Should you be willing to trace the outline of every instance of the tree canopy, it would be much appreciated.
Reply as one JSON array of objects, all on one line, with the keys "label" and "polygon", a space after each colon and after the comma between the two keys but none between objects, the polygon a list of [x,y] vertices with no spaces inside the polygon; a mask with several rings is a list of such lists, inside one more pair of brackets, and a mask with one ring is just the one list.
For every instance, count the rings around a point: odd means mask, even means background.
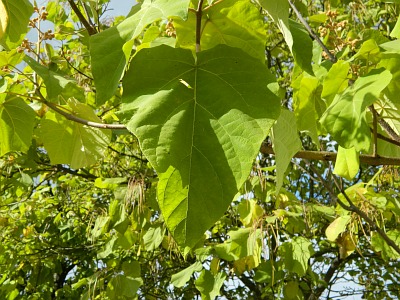
[{"label": "tree canopy", "polygon": [[27,0],[0,0],[0,299],[199,299],[333,299],[346,296],[357,296],[369,299],[391,299],[400,294],[400,200],[399,196],[400,134],[400,2],[396,0],[278,0],[145,0],[135,4],[125,16],[108,17],[110,0],[68,0],[50,1],[41,8]]}]

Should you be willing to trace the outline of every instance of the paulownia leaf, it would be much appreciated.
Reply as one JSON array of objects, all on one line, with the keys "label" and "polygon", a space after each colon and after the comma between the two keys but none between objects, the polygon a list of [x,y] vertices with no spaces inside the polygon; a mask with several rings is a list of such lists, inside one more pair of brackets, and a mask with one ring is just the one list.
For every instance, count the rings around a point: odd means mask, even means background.
[{"label": "paulownia leaf", "polygon": [[67,79],[63,76],[57,73],[50,70],[46,67],[40,64],[33,59],[28,56],[25,56],[24,60],[43,80],[46,86],[46,92],[49,100],[54,101],[58,103],[59,97],[65,98],[62,100],[67,100],[68,98],[73,97],[80,100],[84,100],[83,90],[77,85],[75,81],[71,79]]},{"label": "paulownia leaf", "polygon": [[306,273],[308,266],[308,261],[311,256],[314,252],[311,242],[305,238],[300,236],[301,237],[294,237],[292,241],[283,243],[279,248],[279,250],[284,258],[284,264],[286,269],[292,272],[296,273],[301,277]]},{"label": "paulownia leaf", "polygon": [[225,280],[226,276],[227,275],[223,273],[219,273],[215,276],[208,270],[204,269],[197,280],[195,282],[196,287],[200,292],[203,300],[210,300],[215,299],[220,293],[220,289],[222,286]]},{"label": "paulownia leaf", "polygon": [[292,34],[290,30],[289,19],[289,4],[287,0],[278,0],[274,1],[266,0],[260,0],[258,1],[261,5],[268,13],[272,18],[282,33],[285,40],[291,52],[292,51],[293,41]]},{"label": "paulownia leaf", "polygon": [[327,237],[328,240],[334,242],[341,233],[344,232],[347,226],[351,219],[351,216],[345,215],[346,216],[341,216],[334,220],[326,229],[325,233]]},{"label": "paulownia leaf", "polygon": [[334,139],[344,148],[350,148],[354,146],[356,151],[368,151],[370,147],[370,142],[371,138],[370,129],[366,120],[366,108],[377,100],[381,92],[389,83],[392,77],[391,73],[388,70],[380,69],[373,71],[367,75],[357,79],[353,85],[349,87],[341,94],[337,95],[322,117],[321,122]]},{"label": "paulownia leaf", "polygon": [[382,53],[380,62],[378,66],[383,67],[391,72],[393,77],[391,81],[387,87],[384,91],[385,95],[400,109],[400,101],[399,97],[400,89],[400,67],[399,69],[400,61],[400,53]]},{"label": "paulownia leaf", "polygon": [[[68,164],[74,169],[89,166],[96,163],[99,158],[103,157],[103,153],[110,141],[111,135],[110,131],[86,126],[66,119],[57,115],[49,110],[41,123],[41,127],[39,132],[45,148],[49,155],[52,164]],[[102,121],[96,116],[91,108],[73,99],[68,101],[68,109],[72,111],[75,115],[87,120],[98,122]]]},{"label": "paulownia leaf", "polygon": [[357,174],[359,170],[359,156],[357,152],[354,147],[350,148],[351,149],[346,149],[340,146],[339,145],[338,150],[337,159],[336,159],[334,171],[333,173],[349,180],[352,180]]},{"label": "paulownia leaf", "polygon": [[331,104],[335,96],[345,90],[348,86],[348,74],[350,67],[349,63],[339,60],[332,66],[324,80],[322,94],[321,96],[327,103],[329,106]]},{"label": "paulownia leaf", "polygon": [[28,30],[28,23],[31,16],[33,12],[33,7],[29,0],[1,0],[0,11],[0,42],[5,48],[11,49],[17,47],[21,42]]},{"label": "paulownia leaf", "polygon": [[190,279],[190,278],[194,272],[199,272],[201,271],[203,267],[201,263],[202,262],[196,261],[195,263],[181,271],[177,273],[172,275],[171,279],[171,283],[176,287],[183,287]]},{"label": "paulownia leaf", "polygon": [[31,144],[34,125],[35,113],[32,108],[21,99],[16,97],[3,101],[0,97],[0,157],[11,151],[19,151],[26,152],[29,148]]},{"label": "paulownia leaf", "polygon": [[312,75],[314,74],[311,63],[312,61],[312,57],[313,43],[307,31],[304,29],[302,25],[290,19],[289,20],[289,27],[292,35],[293,41],[292,51],[295,62],[299,65],[301,69]]},{"label": "paulownia leaf", "polygon": [[294,91],[294,101],[293,105],[296,118],[297,129],[300,131],[306,131],[312,139],[315,144],[319,146],[318,132],[319,134],[317,119],[318,119],[318,115],[316,107],[317,102],[322,102],[320,94],[321,92],[320,85],[318,79],[312,76],[307,76],[305,75],[300,77],[292,84]]},{"label": "paulownia leaf", "polygon": [[200,52],[195,59],[190,50],[176,49],[165,46],[142,50],[133,58],[130,68],[123,81],[124,91],[123,98],[125,113],[132,117],[128,124],[128,129],[138,137],[142,150],[160,176],[158,187],[158,201],[166,223],[178,243],[182,245],[193,246],[206,230],[216,222],[223,214],[241,186],[246,180],[254,159],[263,140],[279,113],[279,100],[266,86],[275,80],[263,63],[251,57],[239,49],[220,45],[212,49]]},{"label": "paulownia leaf", "polygon": [[117,88],[132,49],[133,41],[144,29],[149,24],[159,19],[176,16],[186,20],[190,0],[176,0],[172,1],[164,0],[145,0],[141,5],[140,10],[119,24],[93,36],[90,39],[90,50],[93,76],[94,76],[97,93],[97,102],[102,103],[110,98],[114,93]]},{"label": "paulownia leaf", "polygon": [[281,187],[283,183],[284,176],[287,168],[290,162],[293,157],[302,147],[302,145],[297,131],[296,120],[294,113],[285,109],[282,109],[281,113],[276,123],[273,127],[272,132],[273,146],[275,154],[276,160],[276,170],[277,176],[276,193],[279,193]]},{"label": "paulownia leaf", "polygon": [[[240,48],[250,55],[260,59],[261,61],[265,62],[265,46],[266,34],[264,29],[262,16],[254,5],[247,0],[225,0],[207,9],[207,17],[202,19],[201,48],[204,50],[212,48],[219,44],[225,44],[234,47]],[[195,40],[196,14],[189,14],[187,22],[177,19],[173,22],[177,33],[177,44],[182,48],[195,49]]]}]

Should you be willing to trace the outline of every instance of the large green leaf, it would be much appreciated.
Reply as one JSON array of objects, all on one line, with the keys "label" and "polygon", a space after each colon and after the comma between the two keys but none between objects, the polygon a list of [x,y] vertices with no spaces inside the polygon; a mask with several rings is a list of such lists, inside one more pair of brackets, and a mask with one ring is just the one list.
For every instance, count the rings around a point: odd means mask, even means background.
[{"label": "large green leaf", "polygon": [[80,100],[84,100],[84,96],[82,88],[80,88],[74,80],[65,78],[65,77],[57,73],[50,70],[46,67],[40,64],[30,57],[29,56],[25,56],[24,60],[43,80],[46,86],[46,92],[48,100],[58,102],[64,103],[64,101],[71,97],[73,97]]},{"label": "large green leaf", "polygon": [[92,72],[95,80],[95,84],[97,92],[97,102],[102,103],[110,98],[114,93],[117,88],[132,49],[133,41],[144,29],[149,24],[159,19],[176,16],[186,20],[190,0],[177,0],[173,1],[163,0],[145,0],[141,5],[140,10],[119,24],[93,36],[90,39],[90,50],[92,66]]},{"label": "large green leaf", "polygon": [[287,168],[290,162],[293,157],[302,147],[302,145],[297,131],[296,120],[294,113],[285,109],[283,109],[276,123],[273,127],[272,133],[273,145],[274,150],[276,159],[276,168],[277,178],[276,191],[278,194],[283,182],[284,176]]},{"label": "large green leaf", "polygon": [[165,46],[142,50],[134,58],[123,82],[124,90],[123,100],[125,112],[135,113],[127,126],[139,139],[142,150],[160,176],[158,187],[158,199],[166,224],[179,244],[193,246],[208,228],[221,217],[248,175],[255,157],[262,142],[279,113],[279,100],[266,86],[275,80],[263,63],[251,57],[239,49],[221,45],[212,49],[200,52],[195,59],[190,50],[176,49]]},{"label": "large green leaf", "polygon": [[352,86],[347,88],[342,94],[337,95],[322,117],[321,122],[334,139],[344,148],[350,148],[354,146],[356,151],[368,151],[370,147],[371,134],[370,133],[370,128],[366,120],[366,108],[377,100],[381,92],[389,83],[392,77],[391,73],[388,70],[380,69],[374,71],[363,77],[358,78]]},{"label": "large green leaf", "polygon": [[[249,54],[265,62],[265,46],[266,34],[264,29],[262,16],[254,5],[247,0],[226,0],[213,6],[205,11],[207,17],[202,19],[201,48],[204,50],[212,48],[219,44],[225,44],[234,47],[240,48]],[[195,40],[196,14],[189,14],[187,22],[177,19],[174,22],[177,33],[177,44],[183,48],[195,49]]]},{"label": "large green leaf", "polygon": [[[17,47],[21,42],[28,30],[28,23],[31,16],[33,12],[33,7],[31,3],[27,0],[1,0],[5,11],[0,12],[1,27],[0,31],[4,31],[0,35],[0,43],[7,48],[10,49]],[[4,20],[8,24],[3,24]]]},{"label": "large green leaf", "polygon": [[[109,130],[105,130],[89,127],[66,119],[49,111],[41,123],[41,127],[39,132],[45,148],[49,155],[52,164],[69,164],[73,169],[89,166],[96,163],[102,156],[110,141],[111,133]],[[69,100],[67,108],[73,112],[78,117],[96,122],[101,122],[91,108],[74,100]]]},{"label": "large green leaf", "polygon": [[5,100],[0,99],[0,157],[6,153],[13,151],[19,151],[26,152],[29,148],[31,144],[34,125],[35,113],[32,108],[25,103],[22,99],[15,97]]}]

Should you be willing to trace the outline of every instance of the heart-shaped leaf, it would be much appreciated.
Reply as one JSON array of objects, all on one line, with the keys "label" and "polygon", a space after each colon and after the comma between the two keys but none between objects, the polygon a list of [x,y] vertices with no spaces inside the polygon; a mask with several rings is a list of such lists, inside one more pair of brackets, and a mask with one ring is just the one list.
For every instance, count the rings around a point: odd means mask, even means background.
[{"label": "heart-shaped leaf", "polygon": [[239,49],[221,45],[212,49],[200,52],[195,58],[190,50],[172,48],[165,46],[142,50],[135,56],[123,81],[124,91],[123,99],[125,112],[132,116],[127,128],[138,137],[142,150],[160,176],[158,187],[158,201],[166,223],[179,245],[193,246],[206,230],[214,224],[223,214],[248,175],[261,143],[279,114],[280,101],[266,86],[275,80],[263,63]]}]

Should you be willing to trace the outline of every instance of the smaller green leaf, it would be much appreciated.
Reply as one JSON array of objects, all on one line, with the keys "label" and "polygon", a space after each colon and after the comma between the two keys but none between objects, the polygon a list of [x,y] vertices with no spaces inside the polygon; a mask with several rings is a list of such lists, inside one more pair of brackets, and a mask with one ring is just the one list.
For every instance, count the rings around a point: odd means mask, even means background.
[{"label": "smaller green leaf", "polygon": [[111,254],[113,253],[113,251],[115,243],[116,242],[118,237],[115,234],[111,239],[110,238],[97,254],[97,258],[99,259],[103,259],[107,257]]},{"label": "smaller green leaf", "polygon": [[284,176],[287,168],[290,162],[293,157],[302,147],[300,139],[298,135],[296,123],[296,119],[293,112],[291,112],[285,109],[282,109],[281,114],[273,127],[272,132],[273,146],[276,157],[276,162],[277,182],[276,193],[279,193],[281,187],[283,183]]},{"label": "smaller green leaf", "polygon": [[143,283],[142,279],[140,278],[135,278],[129,277],[122,275],[117,275],[111,279],[107,286],[107,290],[106,292],[108,296],[112,299],[118,299],[122,296],[129,297],[127,298],[132,299],[136,294],[138,290]]},{"label": "smaller green leaf", "polygon": [[1,0],[0,13],[0,43],[4,46],[9,49],[15,48],[20,45],[22,40],[28,31],[28,24],[31,16],[33,12],[33,7],[31,3],[27,0]]},{"label": "smaller green leaf", "polygon": [[130,277],[137,278],[141,277],[141,267],[139,262],[137,261],[130,261],[132,262],[125,261],[122,265],[122,269],[125,275]]},{"label": "smaller green leaf", "polygon": [[336,240],[339,235],[340,234],[346,230],[347,225],[350,221],[351,220],[351,216],[345,215],[346,216],[341,216],[334,220],[327,228],[325,232],[326,235],[328,240],[332,242],[336,241]]},{"label": "smaller green leaf", "polygon": [[290,281],[284,286],[283,291],[284,299],[293,300],[299,300],[304,299],[304,297],[299,287],[299,283],[296,281]]},{"label": "smaller green leaf", "polygon": [[289,5],[288,1],[284,0],[273,1],[265,0],[257,0],[260,4],[268,13],[271,17],[282,33],[285,40],[291,52],[292,51],[293,43],[293,37],[290,29],[289,20]]},{"label": "smaller green leaf", "polygon": [[[51,111],[47,111],[45,118],[41,122],[41,127],[38,133],[49,155],[52,164],[68,164],[74,169],[92,165],[98,162],[110,142],[111,134],[111,130],[104,130],[86,126],[60,117]],[[67,109],[73,112],[73,114],[84,119],[100,123],[101,121],[95,114],[91,108],[71,98],[68,102]]]},{"label": "smaller green leaf", "polygon": [[[387,260],[392,259],[398,260],[400,258],[400,254],[395,251],[392,247],[388,245],[385,241],[377,232],[374,232],[370,235],[372,235],[371,240],[371,244],[374,251],[382,253],[381,254],[383,259]],[[392,240],[399,246],[400,246],[400,231],[398,230],[391,230],[386,233],[388,237]]]},{"label": "smaller green leaf", "polygon": [[333,173],[337,175],[345,178],[348,180],[352,180],[357,174],[359,170],[359,166],[360,164],[359,159],[359,155],[354,147],[347,149],[340,146],[339,145],[334,171]]},{"label": "smaller green leaf", "polygon": [[211,272],[208,270],[204,269],[197,280],[195,282],[196,287],[201,293],[202,299],[207,300],[215,299],[220,293],[220,289],[225,281],[226,275],[222,273],[219,273],[215,276],[213,276]]},{"label": "smaller green leaf", "polygon": [[328,105],[330,105],[336,95],[344,91],[348,86],[348,75],[350,68],[350,63],[340,60],[332,66],[324,80],[323,84],[323,88],[322,92],[321,97],[326,100]]},{"label": "smaller green leaf", "polygon": [[4,101],[0,98],[0,157],[9,152],[14,151],[18,151],[27,152],[31,144],[35,117],[35,113],[32,108],[19,98],[14,97]]},{"label": "smaller green leaf", "polygon": [[238,211],[240,218],[240,219],[244,226],[252,226],[256,220],[260,218],[263,215],[264,211],[257,203],[255,200],[243,200],[238,206]]},{"label": "smaller green leaf", "polygon": [[62,97],[63,102],[68,99],[72,97],[82,101],[85,99],[83,91],[81,87],[79,87],[75,81],[71,79],[68,79],[61,75],[40,64],[33,59],[28,56],[25,56],[24,60],[43,80],[46,86],[46,92],[49,100],[51,101],[58,102],[60,97]]},{"label": "smaller green leaf", "polygon": [[380,94],[390,82],[392,78],[391,72],[382,68],[374,70],[365,76],[358,78],[353,85],[347,88],[342,94],[336,95],[335,99],[322,116],[320,121],[326,129],[339,144],[345,148],[350,148],[354,146],[356,151],[368,151],[370,147],[371,137],[370,128],[366,120],[366,108],[378,100]]},{"label": "smaller green leaf", "polygon": [[279,252],[284,258],[284,264],[286,269],[297,274],[301,277],[305,274],[308,268],[308,261],[311,256],[314,252],[312,247],[312,243],[307,239],[303,237],[296,237],[290,242],[286,242],[282,244],[279,248]]},{"label": "smaller green leaf", "polygon": [[143,241],[146,251],[152,251],[158,248],[161,244],[166,230],[160,227],[152,227],[147,230],[143,237]]},{"label": "smaller green leaf", "polygon": [[358,52],[353,56],[351,60],[358,58],[364,59],[370,62],[375,63],[379,62],[380,58],[380,51],[379,47],[374,39],[371,39],[364,42]]},{"label": "smaller green leaf", "polygon": [[202,262],[196,261],[195,263],[181,271],[177,273],[172,275],[171,280],[171,284],[172,284],[176,287],[184,287],[186,283],[190,280],[190,278],[194,272],[199,272],[201,271],[203,267],[201,263]]},{"label": "smaller green leaf", "polygon": [[395,26],[392,31],[391,30],[390,37],[391,37],[395,38],[400,39],[400,17],[399,17],[395,25]]},{"label": "smaller green leaf", "polygon": [[290,30],[293,38],[293,44],[292,51],[295,62],[299,65],[301,69],[312,75],[314,74],[311,63],[312,61],[312,57],[313,43],[308,33],[301,24],[296,22],[291,19],[289,19]]}]

